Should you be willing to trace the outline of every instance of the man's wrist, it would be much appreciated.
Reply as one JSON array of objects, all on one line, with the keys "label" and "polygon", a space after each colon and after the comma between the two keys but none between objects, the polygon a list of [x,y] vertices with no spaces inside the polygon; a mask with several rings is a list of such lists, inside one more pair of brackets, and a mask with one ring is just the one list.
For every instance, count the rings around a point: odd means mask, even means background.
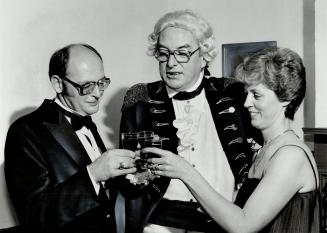
[{"label": "man's wrist", "polygon": [[87,169],[90,176],[93,181],[97,183],[100,183],[101,181],[99,177],[97,175],[96,169],[94,168],[94,164],[92,163],[88,165],[87,164]]},{"label": "man's wrist", "polygon": [[99,192],[101,183],[97,181],[96,180],[94,177],[94,176],[91,171],[90,166],[91,165],[87,165],[87,171],[89,175],[91,181],[95,191],[98,195]]}]

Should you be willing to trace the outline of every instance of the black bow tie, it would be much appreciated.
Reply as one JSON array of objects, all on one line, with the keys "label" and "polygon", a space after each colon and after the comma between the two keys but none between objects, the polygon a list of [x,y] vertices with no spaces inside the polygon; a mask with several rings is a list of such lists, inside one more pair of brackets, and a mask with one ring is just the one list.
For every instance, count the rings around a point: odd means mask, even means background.
[{"label": "black bow tie", "polygon": [[75,131],[80,129],[84,126],[89,129],[91,130],[92,129],[96,126],[95,125],[92,120],[91,116],[79,116],[75,114],[71,118],[70,116],[71,120],[72,127]]},{"label": "black bow tie", "polygon": [[203,83],[204,77],[201,83],[197,89],[191,92],[187,92],[183,91],[178,92],[177,94],[172,97],[173,99],[180,100],[188,100],[193,98],[200,94],[202,90],[204,85]]},{"label": "black bow tie", "polygon": [[58,106],[60,110],[63,114],[71,119],[71,123],[72,127],[75,131],[79,130],[84,126],[90,130],[96,128],[96,127],[93,121],[92,120],[91,116],[84,116],[78,115],[74,113],[68,111],[64,109],[58,105]]},{"label": "black bow tie", "polygon": [[60,106],[57,103],[56,106],[63,114],[71,119],[71,123],[73,130],[77,131],[78,130],[82,128],[84,126],[88,128],[92,133],[97,145],[100,149],[102,152],[106,151],[106,148],[97,130],[97,128],[95,124],[92,120],[91,116],[83,116],[75,114],[64,109]]}]

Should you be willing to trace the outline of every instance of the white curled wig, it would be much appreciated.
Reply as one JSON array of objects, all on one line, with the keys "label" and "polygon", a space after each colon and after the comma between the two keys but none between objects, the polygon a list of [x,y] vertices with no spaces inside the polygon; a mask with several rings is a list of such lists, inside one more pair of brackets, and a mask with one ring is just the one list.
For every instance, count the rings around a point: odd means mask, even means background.
[{"label": "white curled wig", "polygon": [[169,27],[174,27],[183,29],[191,32],[197,40],[200,48],[200,52],[203,56],[207,63],[210,63],[216,56],[218,52],[216,40],[213,34],[213,29],[205,19],[190,10],[181,10],[172,12],[166,14],[158,20],[154,27],[154,31],[150,34],[148,38],[149,42],[148,53],[149,55],[154,56],[156,51],[160,32],[164,30]]}]

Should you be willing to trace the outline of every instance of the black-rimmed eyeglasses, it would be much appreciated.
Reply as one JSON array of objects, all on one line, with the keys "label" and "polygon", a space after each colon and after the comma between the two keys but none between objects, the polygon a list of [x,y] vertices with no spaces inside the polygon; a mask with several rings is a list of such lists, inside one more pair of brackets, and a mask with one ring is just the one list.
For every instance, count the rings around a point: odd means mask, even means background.
[{"label": "black-rimmed eyeglasses", "polygon": [[80,95],[86,95],[91,94],[94,90],[97,85],[100,91],[104,91],[109,85],[111,82],[110,78],[106,77],[101,78],[101,79],[96,82],[95,81],[91,82],[88,82],[82,85],[79,84],[72,81],[64,76],[60,78],[68,82],[72,85],[78,90]]},{"label": "black-rimmed eyeglasses", "polygon": [[173,55],[175,59],[178,63],[187,63],[195,52],[196,52],[201,48],[198,48],[192,52],[188,51],[189,50],[182,49],[178,50],[170,51],[167,49],[160,48],[156,51],[155,55],[156,59],[160,62],[165,62],[169,60],[170,55]]}]

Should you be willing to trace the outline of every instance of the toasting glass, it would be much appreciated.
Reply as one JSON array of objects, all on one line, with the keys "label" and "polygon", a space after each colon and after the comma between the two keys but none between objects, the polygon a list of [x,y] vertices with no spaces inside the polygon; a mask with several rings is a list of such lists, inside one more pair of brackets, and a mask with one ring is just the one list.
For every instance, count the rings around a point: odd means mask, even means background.
[{"label": "toasting glass", "polygon": [[[159,138],[154,138],[145,140],[143,147],[143,148],[148,147],[153,147],[160,148],[161,150],[162,146],[162,140],[163,142],[162,138],[161,138],[157,137]],[[150,158],[158,157],[158,156],[152,153],[142,153],[141,156],[142,157],[147,159]]]},{"label": "toasting glass", "polygon": [[141,131],[137,133],[137,136],[140,149],[144,148],[144,142],[147,140],[153,139],[154,137],[154,132],[152,131]]},{"label": "toasting glass", "polygon": [[[136,162],[136,166],[139,172],[140,171],[144,171],[148,169],[148,159],[151,158],[158,157],[158,156],[152,153],[146,153],[141,151],[140,153],[140,157]],[[162,148],[162,141],[159,137],[157,138],[151,138],[145,139],[142,143],[142,149],[147,147],[151,147]]]},{"label": "toasting glass", "polygon": [[122,144],[123,148],[126,149],[133,151],[136,151],[138,146],[138,138],[137,133],[126,132],[121,134]]}]

